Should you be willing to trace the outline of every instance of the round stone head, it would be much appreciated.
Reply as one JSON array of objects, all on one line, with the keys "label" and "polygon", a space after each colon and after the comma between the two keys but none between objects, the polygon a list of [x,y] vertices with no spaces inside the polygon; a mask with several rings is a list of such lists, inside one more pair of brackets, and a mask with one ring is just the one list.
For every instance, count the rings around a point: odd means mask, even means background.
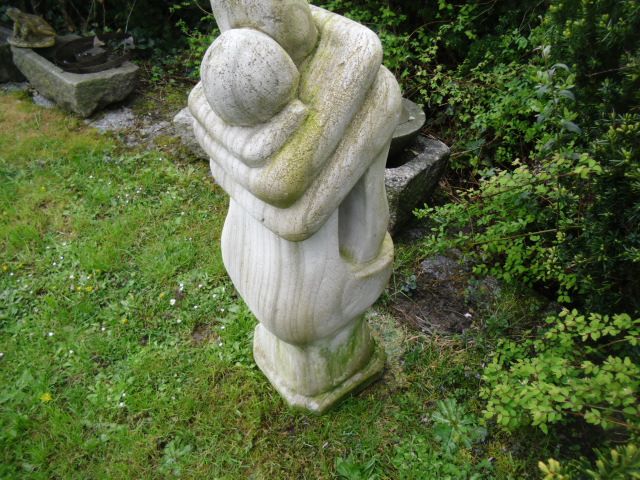
[{"label": "round stone head", "polygon": [[268,121],[295,97],[299,79],[299,72],[288,53],[271,37],[257,30],[245,28],[235,28],[222,33],[209,48],[201,65],[201,75],[203,88],[209,105],[227,124],[239,126],[251,126]]},{"label": "round stone head", "polygon": [[236,28],[252,28],[260,31],[272,37],[290,55],[294,62],[298,65],[313,51],[318,39],[318,32],[311,15],[311,11],[307,0],[211,0],[212,9],[218,25],[222,32]]}]

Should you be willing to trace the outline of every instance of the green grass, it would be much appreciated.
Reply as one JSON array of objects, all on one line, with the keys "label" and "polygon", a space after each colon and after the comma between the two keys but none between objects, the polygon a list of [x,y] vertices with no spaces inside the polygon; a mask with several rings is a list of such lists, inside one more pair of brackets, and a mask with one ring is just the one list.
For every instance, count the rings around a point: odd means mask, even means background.
[{"label": "green grass", "polygon": [[383,379],[325,416],[317,417],[289,410],[252,362],[251,343],[255,320],[229,284],[221,261],[219,238],[227,206],[226,195],[211,181],[206,163],[173,160],[166,152],[125,150],[113,137],[102,136],[60,112],[39,109],[24,97],[0,94],[0,474],[0,478],[68,479],[195,478],[317,479],[322,478],[522,478],[530,474],[531,453],[513,456],[509,439],[494,436],[448,456],[441,449],[431,417],[439,399],[456,398],[466,413],[479,412],[477,393],[482,360],[480,353],[463,339],[434,339],[401,329],[389,315],[378,312],[370,319],[389,353],[389,367]]}]

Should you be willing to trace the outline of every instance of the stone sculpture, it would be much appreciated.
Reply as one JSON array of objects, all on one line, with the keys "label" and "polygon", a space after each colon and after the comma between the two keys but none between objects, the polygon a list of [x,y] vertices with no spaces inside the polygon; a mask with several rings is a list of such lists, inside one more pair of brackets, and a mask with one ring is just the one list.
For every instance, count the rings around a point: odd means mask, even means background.
[{"label": "stone sculpture", "polygon": [[380,295],[388,281],[392,267],[393,243],[386,229],[389,216],[384,187],[384,169],[392,133],[398,123],[401,106],[400,87],[391,73],[382,66],[382,47],[375,34],[359,24],[299,0],[212,0],[213,11],[222,33],[206,52],[201,68],[201,79],[188,98],[196,137],[210,157],[213,176],[232,198],[222,235],[222,259],[235,286],[259,321],[254,337],[254,357],[259,367],[289,404],[321,414],[347,394],[366,385],[382,372],[386,355],[372,338],[363,314]]},{"label": "stone sculpture", "polygon": [[13,7],[8,9],[6,13],[14,21],[13,35],[9,40],[10,44],[16,47],[25,48],[42,48],[54,46],[56,39],[56,32],[42,17],[35,15],[25,13]]}]

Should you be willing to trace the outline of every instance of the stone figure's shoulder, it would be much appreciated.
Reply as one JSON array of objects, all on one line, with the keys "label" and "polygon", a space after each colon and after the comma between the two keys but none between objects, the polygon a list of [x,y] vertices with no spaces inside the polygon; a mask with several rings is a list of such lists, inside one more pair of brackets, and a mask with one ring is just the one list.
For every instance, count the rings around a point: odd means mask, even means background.
[{"label": "stone figure's shoulder", "polygon": [[342,48],[355,49],[366,46],[382,53],[382,46],[379,38],[372,30],[361,24],[342,16],[319,7],[311,5],[311,11],[313,19],[319,31],[321,36],[330,37],[328,40],[338,42]]}]

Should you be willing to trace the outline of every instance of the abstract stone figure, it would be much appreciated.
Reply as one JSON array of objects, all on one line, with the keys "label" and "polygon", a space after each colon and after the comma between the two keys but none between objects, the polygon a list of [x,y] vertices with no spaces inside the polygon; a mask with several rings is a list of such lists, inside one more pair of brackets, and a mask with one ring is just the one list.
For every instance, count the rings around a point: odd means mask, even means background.
[{"label": "abstract stone figure", "polygon": [[322,413],[347,394],[366,385],[382,372],[386,355],[372,338],[363,314],[382,293],[392,269],[393,245],[387,229],[389,215],[384,186],[384,169],[392,133],[398,123],[401,106],[400,87],[390,72],[381,66],[383,48],[375,34],[359,24],[319,8],[309,6],[306,0],[211,0],[214,13],[222,33],[205,54],[201,69],[201,79],[188,98],[197,139],[210,157],[213,176],[232,198],[222,234],[222,259],[235,286],[259,321],[254,337],[254,357],[259,367],[290,405]]}]

